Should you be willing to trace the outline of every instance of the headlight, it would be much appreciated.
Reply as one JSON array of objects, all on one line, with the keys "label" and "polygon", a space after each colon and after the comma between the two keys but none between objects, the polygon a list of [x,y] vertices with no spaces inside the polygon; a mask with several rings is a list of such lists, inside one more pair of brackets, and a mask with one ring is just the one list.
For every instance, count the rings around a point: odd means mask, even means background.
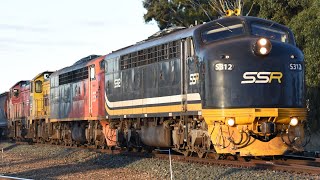
[{"label": "headlight", "polygon": [[260,50],[260,54],[264,55],[265,54],[268,52],[267,48],[263,47],[261,48],[260,48],[259,52]]},{"label": "headlight", "polygon": [[227,121],[227,124],[230,126],[234,126],[235,124],[235,120],[233,118],[229,118]]},{"label": "headlight", "polygon": [[265,38],[260,38],[254,45],[253,50],[256,55],[264,56],[269,54],[270,53],[272,48],[272,44],[271,44],[270,40],[269,40]]},{"label": "headlight", "polygon": [[294,118],[291,118],[290,123],[291,126],[296,126],[298,123],[299,122],[297,118],[296,117],[292,117]]}]

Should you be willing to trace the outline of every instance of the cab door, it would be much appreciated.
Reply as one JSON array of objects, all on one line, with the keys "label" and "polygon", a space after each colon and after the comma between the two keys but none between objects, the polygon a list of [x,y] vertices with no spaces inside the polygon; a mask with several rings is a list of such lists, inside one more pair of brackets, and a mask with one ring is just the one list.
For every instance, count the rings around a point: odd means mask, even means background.
[{"label": "cab door", "polygon": [[88,94],[89,102],[88,106],[89,110],[89,116],[92,117],[96,117],[98,114],[98,104],[99,102],[97,96],[98,98],[98,83],[96,73],[96,68],[95,64],[93,64],[89,66],[89,92]]}]

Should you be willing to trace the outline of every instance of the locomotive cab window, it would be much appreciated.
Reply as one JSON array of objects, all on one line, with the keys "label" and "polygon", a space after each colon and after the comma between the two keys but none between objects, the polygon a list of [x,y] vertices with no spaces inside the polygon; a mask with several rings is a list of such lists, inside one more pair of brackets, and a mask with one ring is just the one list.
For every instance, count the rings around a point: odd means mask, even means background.
[{"label": "locomotive cab window", "polygon": [[105,61],[103,60],[99,62],[100,70],[104,70],[105,68]]},{"label": "locomotive cab window", "polygon": [[289,36],[287,31],[279,28],[268,25],[255,23],[253,24],[251,24],[251,31],[253,35],[258,36],[266,37],[267,38],[285,43],[289,43]]},{"label": "locomotive cab window", "polygon": [[42,93],[42,81],[39,80],[35,82],[35,92],[38,93]]},{"label": "locomotive cab window", "polygon": [[232,24],[225,24],[217,22],[216,24],[203,32],[202,33],[202,39],[204,43],[209,43],[211,42],[229,38],[239,36],[244,34],[244,27],[242,23],[240,22],[236,22],[238,23],[233,22]]}]

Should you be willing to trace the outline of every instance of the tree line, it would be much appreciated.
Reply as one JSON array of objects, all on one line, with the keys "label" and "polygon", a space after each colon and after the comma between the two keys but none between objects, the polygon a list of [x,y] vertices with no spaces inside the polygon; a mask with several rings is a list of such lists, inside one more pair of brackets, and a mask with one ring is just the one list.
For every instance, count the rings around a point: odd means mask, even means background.
[{"label": "tree line", "polygon": [[[320,0],[243,0],[243,15],[255,16],[271,20],[290,27],[295,35],[297,45],[303,52],[305,56],[305,66],[306,74],[305,78],[306,82],[306,94],[307,104],[309,111],[309,124],[313,132],[320,130],[320,57]],[[163,29],[174,26],[183,26],[188,27],[197,21],[198,23],[207,22],[218,18],[221,16],[214,6],[216,2],[215,0],[143,0],[143,6],[147,11],[144,15],[145,22],[156,21],[160,29]]]}]

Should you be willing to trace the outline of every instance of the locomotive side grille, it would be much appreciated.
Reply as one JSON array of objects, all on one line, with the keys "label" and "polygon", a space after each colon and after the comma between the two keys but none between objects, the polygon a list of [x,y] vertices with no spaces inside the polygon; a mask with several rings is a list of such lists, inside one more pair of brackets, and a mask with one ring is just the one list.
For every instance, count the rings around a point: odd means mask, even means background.
[{"label": "locomotive side grille", "polygon": [[180,56],[180,46],[179,39],[178,41],[174,41],[156,46],[155,46],[145,49],[137,51],[127,54],[121,56],[120,59],[120,66],[121,70],[137,67],[162,61],[177,58]]},{"label": "locomotive side grille", "polygon": [[83,67],[85,68],[81,68],[76,70],[59,75],[59,85],[67,84],[72,82],[76,82],[84,79],[87,79],[89,74],[88,73],[88,67]]}]

